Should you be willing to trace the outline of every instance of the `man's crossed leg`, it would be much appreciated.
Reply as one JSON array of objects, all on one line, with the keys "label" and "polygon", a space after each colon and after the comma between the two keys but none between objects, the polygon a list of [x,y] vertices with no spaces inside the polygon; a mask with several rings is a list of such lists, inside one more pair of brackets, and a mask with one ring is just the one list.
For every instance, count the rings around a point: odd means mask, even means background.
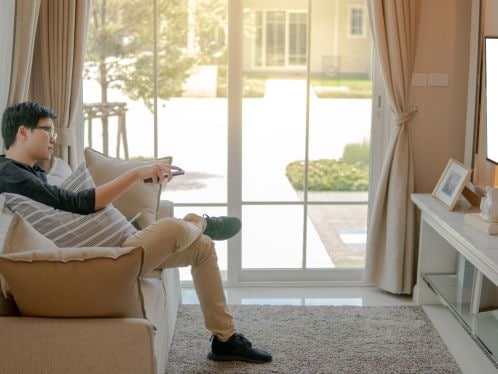
[{"label": "man's crossed leg", "polygon": [[143,273],[147,274],[157,268],[166,268],[190,266],[194,284],[203,314],[206,328],[213,333],[211,348],[207,358],[217,361],[242,361],[258,363],[269,362],[273,359],[268,352],[254,347],[243,335],[235,331],[233,319],[228,310],[225,297],[214,244],[213,240],[224,240],[234,236],[240,231],[241,224],[239,219],[234,217],[203,217],[193,214],[188,214],[183,220],[174,218],[164,218],[127,238],[121,246],[142,246],[145,250]]}]

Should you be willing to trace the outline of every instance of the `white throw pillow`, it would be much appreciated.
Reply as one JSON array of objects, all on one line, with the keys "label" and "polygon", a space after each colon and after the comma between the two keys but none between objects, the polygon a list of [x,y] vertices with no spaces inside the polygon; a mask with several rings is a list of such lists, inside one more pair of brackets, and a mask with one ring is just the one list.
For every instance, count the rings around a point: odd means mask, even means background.
[{"label": "white throw pillow", "polygon": [[59,158],[54,156],[53,159],[53,163],[51,168],[47,174],[47,179],[49,184],[59,186],[67,178],[72,174],[72,170],[66,162]]}]

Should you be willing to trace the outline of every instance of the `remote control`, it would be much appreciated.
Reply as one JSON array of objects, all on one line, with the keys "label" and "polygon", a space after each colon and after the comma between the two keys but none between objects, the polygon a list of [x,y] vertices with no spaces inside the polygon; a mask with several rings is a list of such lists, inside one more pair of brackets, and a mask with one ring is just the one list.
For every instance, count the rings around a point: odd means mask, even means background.
[{"label": "remote control", "polygon": [[[184,170],[173,170],[172,172],[172,176],[177,176],[186,174]],[[148,178],[144,180],[144,183],[152,183],[152,178]],[[164,176],[167,178],[167,175]]]}]

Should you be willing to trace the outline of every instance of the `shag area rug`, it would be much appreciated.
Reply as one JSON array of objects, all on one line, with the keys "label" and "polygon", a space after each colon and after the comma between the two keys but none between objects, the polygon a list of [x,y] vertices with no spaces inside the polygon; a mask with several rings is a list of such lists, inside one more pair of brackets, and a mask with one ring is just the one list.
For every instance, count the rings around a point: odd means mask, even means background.
[{"label": "shag area rug", "polygon": [[235,319],[238,331],[242,333],[258,347],[266,349],[273,354],[273,362],[266,364],[251,364],[238,362],[222,363],[210,361],[206,357],[210,347],[210,333],[204,328],[203,319],[199,305],[181,305],[179,312],[166,373],[287,373],[356,373],[460,373],[458,366],[435,329],[421,307],[415,306],[364,307],[344,306],[278,306],[256,305],[231,305],[230,309]]}]

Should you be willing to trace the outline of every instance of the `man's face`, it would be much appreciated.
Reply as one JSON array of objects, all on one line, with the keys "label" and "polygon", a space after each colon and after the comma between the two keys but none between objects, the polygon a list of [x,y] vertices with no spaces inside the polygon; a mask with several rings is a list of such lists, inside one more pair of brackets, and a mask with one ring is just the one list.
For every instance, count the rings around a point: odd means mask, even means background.
[{"label": "man's face", "polygon": [[54,129],[54,125],[52,119],[48,118],[43,118],[38,121],[37,127],[33,129],[25,128],[26,140],[25,144],[26,146],[26,150],[31,158],[36,161],[41,160],[47,160],[51,159],[56,139],[56,135]]}]

